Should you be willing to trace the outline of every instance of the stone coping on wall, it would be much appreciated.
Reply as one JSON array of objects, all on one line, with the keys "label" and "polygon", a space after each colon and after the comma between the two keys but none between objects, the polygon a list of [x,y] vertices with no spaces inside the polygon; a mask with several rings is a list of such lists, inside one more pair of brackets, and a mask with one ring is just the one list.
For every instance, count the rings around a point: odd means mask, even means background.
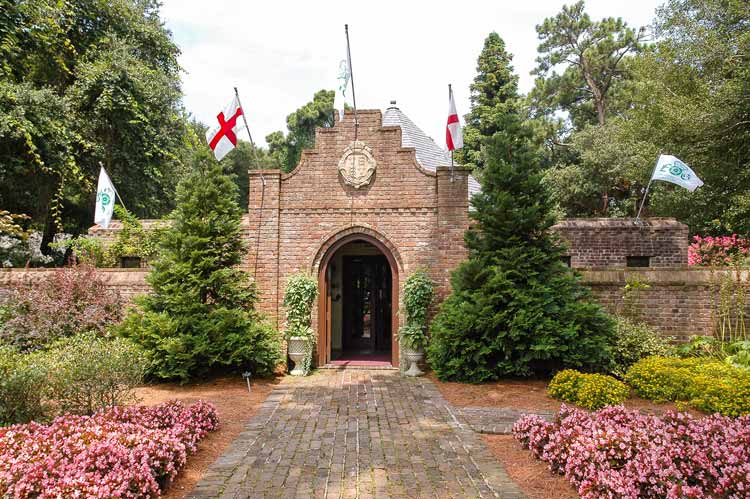
[{"label": "stone coping on wall", "polygon": [[[583,269],[577,270],[582,277],[582,282],[587,285],[625,283],[628,277],[639,277],[641,281],[649,284],[682,286],[687,285],[710,285],[718,276],[729,274],[736,276],[736,271],[725,267],[708,267],[692,268],[685,267],[681,268],[638,269],[628,268],[615,268]],[[750,278],[750,269],[744,269],[739,271],[739,278],[744,282],[748,282]]]},{"label": "stone coping on wall", "polygon": [[670,217],[655,217],[643,218],[636,224],[634,218],[567,218],[561,220],[552,227],[557,228],[572,229],[576,228],[597,229],[620,229],[624,228],[633,229],[687,227],[686,225]]}]

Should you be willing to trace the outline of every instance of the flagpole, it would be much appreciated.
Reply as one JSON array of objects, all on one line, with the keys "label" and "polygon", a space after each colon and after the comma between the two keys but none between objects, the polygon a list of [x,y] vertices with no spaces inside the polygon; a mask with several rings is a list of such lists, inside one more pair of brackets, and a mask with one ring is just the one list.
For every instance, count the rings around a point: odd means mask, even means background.
[{"label": "flagpole", "polygon": [[649,181],[637,214],[634,224],[638,224],[643,207],[645,203],[646,198],[649,192],[651,183],[652,183],[654,174],[658,165],[658,158],[657,161],[652,172],[652,174]]},{"label": "flagpole", "polygon": [[345,24],[345,32],[347,44],[347,52],[348,64],[350,73],[350,77],[352,88],[352,94],[354,110],[355,130],[355,148],[358,135],[358,126],[359,126],[357,113],[356,98],[352,64],[351,59],[350,43],[349,39],[348,24]]},{"label": "flagpole", "polygon": [[237,87],[234,87],[235,94],[237,98],[239,107],[242,109],[242,117],[251,143],[253,154],[253,158],[255,162],[256,169],[259,170],[262,183],[265,187],[265,180],[261,169],[258,161],[256,148],[254,143],[244,111],[241,101],[239,96]]},{"label": "flagpole", "polygon": [[254,268],[254,279],[257,277],[257,267],[259,251],[261,225],[263,213],[263,208],[266,182],[261,168],[258,162],[256,149],[246,118],[245,113],[240,100],[237,87],[234,87],[235,94],[237,98],[238,104],[242,112],[242,116],[251,144],[256,168],[259,172],[262,184],[260,208],[258,214],[258,227],[256,237],[256,246]]}]

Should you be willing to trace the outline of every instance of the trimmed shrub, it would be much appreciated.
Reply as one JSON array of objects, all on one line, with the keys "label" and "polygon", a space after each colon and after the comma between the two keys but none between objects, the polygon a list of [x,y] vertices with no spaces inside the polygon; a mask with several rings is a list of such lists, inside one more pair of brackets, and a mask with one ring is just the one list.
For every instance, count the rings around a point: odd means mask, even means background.
[{"label": "trimmed shrub", "polygon": [[660,335],[649,326],[643,323],[634,322],[626,318],[617,317],[616,322],[616,333],[612,347],[612,361],[609,372],[619,378],[623,377],[631,365],[644,358],[657,355],[665,356],[669,354],[673,349],[668,340]]},{"label": "trimmed shrub", "polygon": [[548,394],[554,398],[569,402],[588,409],[598,409],[606,406],[622,404],[628,397],[630,390],[625,384],[610,376],[599,374],[591,374],[583,373],[573,370],[563,370],[556,374],[548,386]]},{"label": "trimmed shrub", "polygon": [[750,371],[734,367],[724,362],[697,358],[656,357],[643,359],[632,366],[625,375],[625,381],[634,389],[635,393],[644,398],[657,401],[682,401],[700,410],[710,413],[716,412],[728,416],[740,416],[750,414]]},{"label": "trimmed shrub", "polygon": [[24,351],[37,350],[58,339],[88,332],[106,336],[107,327],[121,320],[122,304],[119,294],[111,290],[97,274],[95,268],[89,265],[78,265],[67,268],[56,269],[47,279],[28,280],[13,287],[4,308],[5,319],[0,326],[0,339]]},{"label": "trimmed shrub", "polygon": [[128,317],[116,330],[121,335],[132,339],[146,351],[149,373],[156,378],[187,380],[227,369],[252,372],[254,376],[270,375],[281,361],[280,336],[255,309],[257,291],[247,272],[239,268],[244,250],[241,232],[241,211],[236,201],[236,185],[205,150],[195,158],[205,161],[179,183],[176,198],[177,206],[170,216],[171,222],[160,236],[161,247],[147,280],[152,287],[152,293],[138,300],[139,308],[131,310]]},{"label": "trimmed shrub", "polygon": [[163,486],[171,481],[186,462],[187,456],[197,451],[197,443],[218,426],[218,417],[214,405],[200,401],[186,408],[179,402],[169,402],[160,406],[116,408],[90,416],[64,416],[47,425],[32,423],[0,430],[0,496],[22,499],[64,497],[119,498],[130,499],[159,497],[163,491]]},{"label": "trimmed shrub", "polygon": [[142,350],[130,341],[122,338],[108,339],[86,334],[62,340],[52,345],[47,351],[31,354],[36,363],[43,366],[47,374],[47,382],[44,392],[58,414],[69,414],[89,415],[114,406],[130,404],[136,401],[134,388],[142,383],[146,369],[146,360]]},{"label": "trimmed shrub", "polygon": [[548,463],[550,470],[564,476],[575,488],[582,499],[618,498],[623,499],[658,498],[746,498],[750,487],[750,417],[734,419],[717,415],[696,419],[687,414],[670,412],[661,417],[619,407],[611,407],[592,413],[563,406],[552,424],[537,416],[523,416],[513,427],[513,436],[536,457]]},{"label": "trimmed shrub", "polygon": [[431,338],[428,350],[429,362],[439,379],[478,383],[502,378],[552,372],[562,368],[603,369],[609,365],[614,324],[573,271],[562,263],[563,247],[560,241],[550,230],[555,222],[555,208],[542,181],[543,171],[529,129],[516,113],[508,113],[498,125],[500,130],[482,146],[487,158],[481,175],[482,190],[470,199],[474,209],[469,213],[473,221],[465,235],[468,258],[451,275],[451,294],[443,303],[431,326]]},{"label": "trimmed shrub", "polygon": [[18,423],[23,423],[43,417],[46,408],[43,399],[43,390],[45,386],[45,369],[10,346],[0,346],[0,426]]}]

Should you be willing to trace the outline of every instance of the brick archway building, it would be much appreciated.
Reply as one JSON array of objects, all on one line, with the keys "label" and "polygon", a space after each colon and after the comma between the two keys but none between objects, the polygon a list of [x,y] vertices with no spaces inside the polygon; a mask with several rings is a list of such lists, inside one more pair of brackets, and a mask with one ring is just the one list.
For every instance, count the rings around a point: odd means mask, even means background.
[{"label": "brick archway building", "polygon": [[382,321],[364,304],[365,332],[359,335],[368,338],[387,332],[391,341],[380,338],[390,350],[389,362],[398,362],[397,333],[401,320],[399,300],[405,279],[418,268],[426,268],[437,284],[439,299],[449,291],[449,273],[466,255],[462,237],[468,225],[468,192],[479,187],[466,169],[456,168],[451,173],[449,156],[418,128],[396,107],[392,106],[383,113],[378,110],[358,111],[358,141],[367,148],[370,158],[361,159],[356,149],[354,156],[364,174],[368,173],[366,166],[375,166],[366,184],[348,183],[346,174],[353,165],[341,161],[355,138],[354,116],[350,112],[331,129],[317,129],[314,149],[304,151],[296,169],[287,174],[272,170],[250,172],[248,227],[250,233],[248,263],[255,275],[260,294],[260,308],[281,326],[283,322],[283,293],[287,279],[296,272],[308,272],[319,280],[321,294],[318,306],[313,311],[313,326],[318,333],[318,362],[330,362],[332,352],[346,344],[346,286],[352,281],[369,283],[367,274],[349,274],[346,280],[342,274],[361,260],[384,256],[391,276],[379,275],[390,289],[368,288],[361,292],[367,296],[388,294],[389,302],[381,304],[391,321]]}]

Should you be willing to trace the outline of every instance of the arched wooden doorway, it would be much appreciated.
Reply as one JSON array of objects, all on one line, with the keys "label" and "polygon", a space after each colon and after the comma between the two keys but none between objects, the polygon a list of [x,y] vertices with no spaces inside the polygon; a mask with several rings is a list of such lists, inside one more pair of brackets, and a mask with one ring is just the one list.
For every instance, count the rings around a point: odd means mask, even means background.
[{"label": "arched wooden doorway", "polygon": [[[399,324],[398,315],[399,291],[399,277],[398,266],[393,254],[383,242],[368,234],[355,232],[340,238],[327,249],[318,268],[319,299],[318,304],[318,326],[317,361],[319,366],[331,363],[334,344],[334,319],[333,312],[336,307],[334,301],[340,300],[342,308],[353,301],[352,296],[355,292],[352,282],[359,281],[357,277],[351,278],[353,272],[357,272],[364,268],[376,276],[375,281],[380,277],[381,281],[389,286],[387,293],[390,303],[379,303],[374,307],[378,310],[387,310],[387,328],[379,328],[377,316],[371,316],[367,319],[373,324],[373,332],[367,336],[375,346],[380,329],[388,330],[390,346],[390,363],[394,366],[398,366],[399,353],[397,336]],[[365,243],[377,250],[377,254],[352,257],[348,262],[344,260],[344,268],[335,269],[338,272],[349,272],[350,279],[344,281],[345,285],[332,288],[334,274],[333,261],[337,254],[356,243]],[[351,315],[342,309],[345,319],[351,321],[348,326],[342,322],[342,342],[346,343],[347,339],[356,345],[363,338],[354,338],[351,332],[347,333],[347,328],[357,330],[357,324],[361,325],[364,318],[357,315],[357,305],[350,305]],[[339,260],[347,257],[339,255]],[[384,271],[390,274],[383,276]]]}]

